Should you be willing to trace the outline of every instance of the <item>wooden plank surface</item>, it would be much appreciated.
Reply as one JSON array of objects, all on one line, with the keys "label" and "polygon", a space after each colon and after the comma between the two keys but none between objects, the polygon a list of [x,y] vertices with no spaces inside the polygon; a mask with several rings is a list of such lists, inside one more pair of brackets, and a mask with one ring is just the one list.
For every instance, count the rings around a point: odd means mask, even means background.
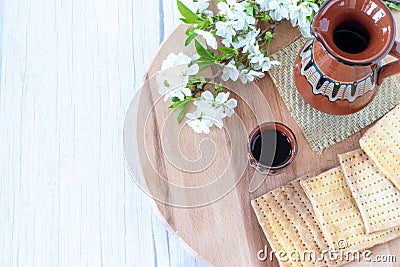
[{"label": "wooden plank surface", "polygon": [[[254,172],[248,165],[238,185],[224,197],[208,205],[196,208],[183,208],[175,207],[156,201],[157,209],[170,229],[187,245],[197,253],[199,258],[213,265],[220,266],[277,266],[277,262],[262,262],[257,259],[257,252],[268,244],[257,222],[250,205],[250,200],[307,173],[323,172],[340,164],[336,155],[359,148],[358,141],[366,129],[342,142],[328,149],[320,156],[313,152],[277,92],[270,78],[267,77],[256,83],[263,96],[258,97],[253,88],[246,88],[238,83],[231,87],[234,91],[245,90],[238,105],[237,118],[225,121],[227,128],[235,129],[241,124],[248,132],[256,126],[257,117],[265,121],[273,119],[282,122],[292,128],[298,139],[299,145],[299,153],[294,163],[284,173],[274,176],[268,177],[266,182],[253,194],[248,193],[249,184]],[[233,147],[246,147],[245,137],[235,144],[230,138],[231,131],[226,134],[214,129],[210,136],[195,135],[183,125],[174,124],[169,118],[168,104],[158,100],[157,92],[151,88],[146,88],[140,102],[136,103],[140,111],[149,110],[149,105],[153,108],[149,114],[148,121],[143,122],[144,115],[132,112],[131,120],[144,127],[137,127],[137,140],[144,144],[142,153],[138,153],[141,165],[137,171],[144,177],[151,193],[163,194],[166,200],[176,200],[172,194],[172,188],[162,187],[161,183],[154,183],[154,177],[158,175],[172,183],[184,186],[198,186],[213,182],[217,178],[221,171],[233,177],[242,174],[239,166],[247,157],[231,158]],[[210,138],[214,145],[216,156],[207,168],[197,173],[178,168],[164,149],[167,142],[179,142],[179,151],[190,160],[195,160],[202,156],[201,143],[203,138]],[[158,71],[163,60],[170,51],[177,52],[188,49],[183,47],[185,27],[181,25],[159,51],[148,73],[148,80]],[[400,239],[373,249],[375,254],[400,256]],[[275,49],[288,43],[297,34],[283,25]],[[171,134],[179,132],[179,138],[175,140],[169,139],[165,142],[162,137],[165,131]],[[376,266],[400,266],[400,261],[396,263],[373,264]],[[189,194],[184,196],[188,202],[194,197]],[[263,112],[267,102],[271,111]],[[352,265],[363,267],[364,263]],[[132,140],[126,144],[134,146]],[[164,126],[167,120],[170,127]],[[233,160],[236,164],[228,165]],[[397,12],[396,19],[400,18]]]},{"label": "wooden plank surface", "polygon": [[0,156],[0,266],[195,266],[200,265],[165,229],[153,211],[149,200],[133,182],[125,166],[122,145],[122,129],[127,107],[162,40],[169,35],[178,23],[178,18],[174,0],[42,0],[35,1],[21,0],[1,0],[0,5],[1,82],[0,87]]}]

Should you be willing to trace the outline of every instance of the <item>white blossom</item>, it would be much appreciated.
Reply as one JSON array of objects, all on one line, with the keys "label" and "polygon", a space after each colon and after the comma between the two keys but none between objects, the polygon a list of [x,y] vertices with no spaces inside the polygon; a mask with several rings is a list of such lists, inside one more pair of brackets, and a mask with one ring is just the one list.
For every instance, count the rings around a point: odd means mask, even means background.
[{"label": "white blossom", "polygon": [[260,7],[260,11],[267,11],[268,9],[268,0],[255,0],[255,1]]},{"label": "white blossom", "polygon": [[199,12],[203,12],[205,10],[209,7],[209,0],[181,0],[182,3],[193,12],[196,13],[199,11]]},{"label": "white blossom", "polygon": [[231,20],[235,22],[233,26],[235,30],[239,31],[242,30],[247,31],[249,27],[255,28],[254,27],[256,23],[256,22],[255,18],[247,14],[247,12],[238,10],[234,12],[234,19]]},{"label": "white blossom", "polygon": [[198,111],[205,115],[205,117],[212,120],[217,127],[222,128],[223,124],[222,120],[226,117],[230,117],[234,113],[234,109],[237,105],[237,101],[234,99],[229,99],[230,94],[228,91],[227,93],[221,92],[214,98],[214,95],[210,91],[206,91],[202,93],[202,97],[197,102],[196,100],[194,104],[198,107]]},{"label": "white blossom", "polygon": [[279,61],[274,61],[272,60],[268,57],[264,57],[262,61],[260,61],[253,65],[254,69],[257,70],[261,70],[262,72],[266,72],[270,70],[271,67],[275,65],[277,66],[281,64]]},{"label": "white blossom", "polygon": [[239,36],[236,41],[231,43],[231,46],[232,44],[233,48],[238,49],[242,48],[249,44],[248,39],[246,38],[241,37],[243,36]]},{"label": "white blossom", "polygon": [[245,30],[246,25],[246,21],[247,15],[244,11],[235,11],[234,13],[235,19],[233,20],[234,22],[233,27],[236,31]]},{"label": "white blossom", "polygon": [[215,98],[215,103],[218,105],[220,105],[224,103],[228,100],[230,94],[229,92],[225,93],[224,92],[220,92]]},{"label": "white blossom", "polygon": [[214,15],[213,11],[209,10],[204,10],[202,13],[208,18],[212,17]]},{"label": "white blossom", "polygon": [[289,0],[270,0],[272,1],[267,1],[267,9],[265,10],[269,11],[270,17],[274,20],[279,21],[283,19],[289,19],[289,8],[291,4],[291,1]]},{"label": "white blossom", "polygon": [[191,59],[193,61],[199,60],[201,58],[200,55],[196,54],[192,56]]},{"label": "white blossom", "polygon": [[318,11],[319,6],[314,3],[308,2],[303,2],[299,4],[298,3],[294,4],[289,7],[290,15],[290,20],[292,24],[292,26],[298,26],[301,28],[309,27],[310,25],[308,21],[307,22],[307,17],[311,16],[312,15],[314,11]]},{"label": "white blossom", "polygon": [[214,95],[209,91],[205,91],[204,93],[203,91],[201,98],[198,100],[194,101],[194,105],[197,106],[197,113],[201,114],[203,120],[205,120],[207,125],[211,125],[209,126],[215,125],[219,128],[223,128],[223,121],[222,121],[225,116],[223,112],[223,110],[221,106],[216,104],[214,97]]},{"label": "white blossom", "polygon": [[224,2],[219,2],[217,6],[219,10],[219,14],[221,14],[225,15],[230,19],[234,18],[234,14],[233,11],[229,5],[230,4],[228,4]]},{"label": "white blossom", "polygon": [[223,120],[224,115],[221,108],[217,108],[213,105],[214,97],[211,92],[207,91],[202,93],[202,95],[198,100],[194,101],[194,104],[197,108],[195,112],[186,114],[188,119],[187,124],[192,127],[195,132],[200,133],[204,133],[208,134],[210,132],[209,128],[215,125],[219,128],[223,127],[222,118]]},{"label": "white blossom", "polygon": [[[222,45],[228,48],[236,49],[236,51],[220,49],[223,54],[218,60],[230,60],[228,64],[222,64],[222,81],[235,81],[239,79],[244,84],[264,77],[266,72],[272,67],[281,63],[271,59],[268,55],[267,39],[259,38],[261,30],[258,24],[261,14],[248,15],[249,5],[255,5],[254,12],[266,12],[274,21],[289,20],[294,27],[298,26],[303,36],[307,37],[311,36],[309,19],[319,8],[315,1],[305,0],[257,0],[249,1],[229,0],[217,1],[218,13],[214,15],[213,11],[209,10],[210,0],[181,0],[184,5],[204,19],[204,26],[200,24],[196,26],[194,31],[199,37],[204,39],[207,46],[215,50],[219,48],[217,37],[221,39]],[[199,71],[199,66],[194,62],[201,58],[198,54],[190,57],[182,53],[177,54],[171,53],[162,64],[161,71],[157,73],[156,79],[160,93],[164,96],[164,101],[174,97],[182,101],[193,94],[188,84],[190,76],[196,75]],[[195,100],[191,102],[196,107],[195,111],[186,115],[188,119],[186,123],[197,133],[210,133],[210,128],[214,126],[222,128],[224,118],[232,116],[237,105],[237,101],[230,97],[229,93],[221,92],[216,95],[206,90]]]},{"label": "white blossom", "polygon": [[206,120],[203,119],[203,118],[191,113],[189,113],[185,116],[187,116],[189,120],[187,122],[188,126],[190,126],[195,132],[200,134],[202,133],[209,134],[210,132],[210,127],[212,127],[208,125]]},{"label": "white blossom", "polygon": [[250,63],[259,66],[261,66],[265,60],[266,60],[264,55],[260,50],[259,45],[254,45],[256,46],[251,47],[250,52],[250,54],[248,58],[250,59]]},{"label": "white blossom", "polygon": [[310,25],[309,25],[305,27],[299,27],[299,29],[301,33],[304,37],[309,38],[311,37],[311,32]]},{"label": "white blossom", "polygon": [[236,81],[237,80],[239,76],[239,72],[235,64],[235,61],[233,60],[231,60],[227,65],[223,66],[223,70],[222,79],[223,81],[227,81],[230,79],[234,81]]},{"label": "white blossom", "polygon": [[219,13],[222,14],[226,15],[229,19],[235,19],[235,15],[234,11],[244,11],[245,9],[244,5],[243,5],[235,0],[227,0],[227,2],[219,2],[217,6],[219,10]]},{"label": "white blossom", "polygon": [[191,66],[187,68],[186,72],[183,72],[182,75],[191,76],[195,75],[199,72],[199,68],[198,64],[192,64]]},{"label": "white blossom", "polygon": [[[223,2],[219,2],[218,5],[219,10],[219,14],[225,15],[228,19],[226,26],[232,27],[236,31],[242,31],[242,30],[246,31],[250,26],[254,26],[256,23],[255,17],[249,16],[245,10],[245,6],[249,4],[245,0],[243,3],[239,3],[234,0],[228,0],[227,3]],[[225,38],[229,39],[232,36],[226,36]]]},{"label": "white blossom", "polygon": [[186,75],[182,74],[186,72],[187,67],[186,65],[182,65],[157,73],[156,77],[159,93],[164,96],[164,101],[166,101],[170,98],[177,97],[182,100],[187,96],[191,95],[191,90],[186,87],[190,78]]},{"label": "white blossom", "polygon": [[163,62],[162,64],[161,71],[163,71],[177,66],[184,65],[189,65],[191,62],[192,61],[190,57],[186,55],[182,52],[178,53],[180,54],[170,53],[167,57]]},{"label": "white blossom", "polygon": [[199,66],[196,64],[192,64],[192,58],[186,55],[182,52],[177,55],[173,53],[169,54],[166,60],[164,60],[162,64],[161,71],[165,71],[165,70],[177,67],[183,67],[177,69],[182,77],[187,77],[192,75],[196,75],[199,71]]},{"label": "white blossom", "polygon": [[276,66],[278,66],[282,64],[278,61],[274,61],[272,60],[268,57],[266,57],[266,59],[264,63],[262,65],[261,70],[264,72],[269,71],[271,67],[275,65]]},{"label": "white blossom", "polygon": [[245,84],[250,81],[251,82],[252,82],[256,79],[254,78],[262,78],[266,75],[262,72],[258,72],[253,70],[246,69],[242,69],[240,72],[240,73],[239,77],[243,84]]},{"label": "white blossom", "polygon": [[194,104],[197,108],[195,112],[186,114],[188,119],[187,124],[192,127],[195,132],[200,133],[209,133],[209,128],[214,125],[219,128],[223,128],[223,119],[226,117],[231,117],[234,113],[234,109],[237,105],[237,101],[234,99],[229,99],[229,93],[220,92],[216,97],[209,91],[205,91],[198,100],[194,101]]},{"label": "white blossom", "polygon": [[217,41],[215,37],[212,33],[202,30],[195,30],[194,32],[199,35],[203,37],[206,41],[207,45],[209,45],[211,48],[216,49],[218,48]]},{"label": "white blossom", "polygon": [[257,22],[255,18],[252,16],[248,15],[246,18],[246,23],[250,26],[255,26],[256,22]]},{"label": "white blossom", "polygon": [[222,40],[222,43],[227,47],[229,47],[231,45],[233,37],[234,36],[236,35],[236,31],[234,30],[233,25],[234,22],[230,21],[225,22],[219,21],[216,24],[216,35],[221,37],[225,39]]},{"label": "white blossom", "polygon": [[164,101],[172,97],[178,97],[181,101],[187,96],[191,95],[190,89],[186,88],[189,81],[189,76],[196,75],[199,71],[199,66],[196,64],[192,64],[192,59],[188,56],[183,53],[176,54],[170,53],[167,58],[162,64],[161,71],[157,72],[156,79],[157,83],[160,94],[164,95]]},{"label": "white blossom", "polygon": [[185,97],[188,97],[192,95],[191,91],[190,89],[185,87],[181,87],[170,91],[165,95],[164,100],[165,101],[168,99],[175,97],[176,97],[181,101],[185,99]]},{"label": "white blossom", "polygon": [[275,65],[280,65],[280,61],[271,61],[270,57],[263,55],[265,54],[260,51],[258,44],[257,46],[255,46],[250,50],[250,54],[248,58],[250,59],[250,63],[254,70],[260,70],[263,72],[269,71],[272,66]]},{"label": "white blossom", "polygon": [[247,53],[250,50],[255,48],[253,47],[257,45],[257,41],[256,39],[258,35],[259,35],[261,30],[259,29],[253,29],[247,33],[245,38],[241,36],[238,37],[236,42],[232,43],[232,46],[236,49],[242,48],[243,47],[242,51],[243,53]]},{"label": "white blossom", "polygon": [[230,93],[228,92],[226,93],[222,92],[221,92],[216,96],[215,101],[215,105],[221,107],[223,111],[224,117],[231,117],[234,113],[234,108],[238,107],[237,106],[237,100],[232,98],[233,99],[229,99]]}]

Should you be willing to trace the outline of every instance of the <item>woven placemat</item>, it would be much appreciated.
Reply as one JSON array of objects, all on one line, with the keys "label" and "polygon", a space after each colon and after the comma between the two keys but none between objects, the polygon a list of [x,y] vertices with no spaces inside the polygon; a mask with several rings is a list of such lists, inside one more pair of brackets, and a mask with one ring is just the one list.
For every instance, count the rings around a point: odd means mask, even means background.
[{"label": "woven placemat", "polygon": [[294,81],[293,67],[297,54],[306,41],[304,38],[299,38],[289,45],[275,53],[270,57],[281,62],[281,66],[272,68],[269,73],[280,94],[292,115],[295,120],[304,134],[311,147],[317,154],[321,154],[323,150],[345,139],[371,124],[396,106],[400,101],[400,87],[396,79],[392,77],[385,80],[374,100],[364,109],[354,114],[342,116],[329,115],[318,111],[305,102],[297,90]]}]

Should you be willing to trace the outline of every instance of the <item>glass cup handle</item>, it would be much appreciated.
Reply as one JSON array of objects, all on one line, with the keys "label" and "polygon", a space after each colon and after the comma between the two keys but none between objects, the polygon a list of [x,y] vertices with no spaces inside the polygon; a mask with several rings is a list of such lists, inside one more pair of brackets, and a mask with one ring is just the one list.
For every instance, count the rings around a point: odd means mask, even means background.
[{"label": "glass cup handle", "polygon": [[396,41],[393,46],[393,47],[389,53],[389,55],[390,55],[397,58],[398,60],[391,63],[389,63],[381,67],[379,71],[377,85],[380,86],[386,78],[400,73],[400,42]]}]

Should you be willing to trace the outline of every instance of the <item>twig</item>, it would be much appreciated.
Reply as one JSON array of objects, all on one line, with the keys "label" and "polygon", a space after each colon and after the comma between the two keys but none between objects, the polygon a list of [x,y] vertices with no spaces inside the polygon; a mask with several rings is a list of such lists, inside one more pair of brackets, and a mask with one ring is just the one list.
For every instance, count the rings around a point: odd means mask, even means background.
[{"label": "twig", "polygon": [[262,37],[268,32],[272,32],[273,33],[276,27],[280,25],[282,22],[283,21],[280,21],[276,22],[267,29],[263,30],[256,38],[258,40]]}]

